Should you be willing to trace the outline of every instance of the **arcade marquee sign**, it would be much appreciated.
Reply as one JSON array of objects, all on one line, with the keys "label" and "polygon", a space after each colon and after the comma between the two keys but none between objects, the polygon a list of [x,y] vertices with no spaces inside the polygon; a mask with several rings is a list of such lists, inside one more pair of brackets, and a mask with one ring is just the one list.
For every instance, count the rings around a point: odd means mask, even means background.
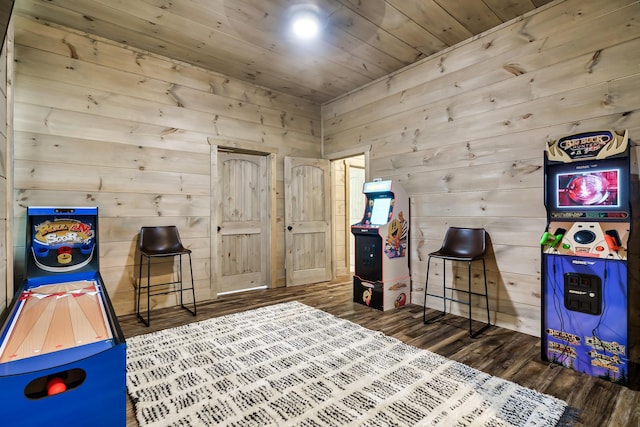
[{"label": "arcade marquee sign", "polygon": [[79,243],[83,244],[88,242],[93,238],[94,234],[91,224],[86,224],[78,220],[72,219],[64,219],[66,220],[46,221],[34,227],[36,232],[34,238],[38,242],[47,245],[53,245]]},{"label": "arcade marquee sign", "polygon": [[547,151],[549,160],[561,162],[569,162],[577,160],[600,159],[624,153],[627,147],[628,139],[628,134],[626,133],[622,136],[610,130],[603,131],[587,132],[565,137],[553,142],[549,143]]}]

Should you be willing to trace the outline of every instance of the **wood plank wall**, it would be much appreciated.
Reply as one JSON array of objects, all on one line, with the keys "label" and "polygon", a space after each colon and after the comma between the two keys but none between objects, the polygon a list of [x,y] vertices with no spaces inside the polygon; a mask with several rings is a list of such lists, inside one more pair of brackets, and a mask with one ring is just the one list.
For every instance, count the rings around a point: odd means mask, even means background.
[{"label": "wood plank wall", "polygon": [[[630,131],[631,138],[640,141],[640,74],[640,5],[638,1],[569,0],[554,2],[534,13],[506,24],[324,105],[323,114],[324,155],[370,146],[370,176],[398,180],[411,197],[411,264],[413,287],[412,302],[422,304],[428,253],[439,247],[448,226],[486,227],[491,239],[488,267],[492,321],[501,326],[535,335],[540,335],[540,237],[545,227],[545,209],[543,203],[543,152],[546,141],[571,133],[608,128]],[[442,265],[432,263],[431,280],[441,286]],[[455,266],[455,281],[466,286],[466,268]],[[481,270],[474,270],[474,286],[481,283]],[[440,307],[439,301],[429,301],[429,306]],[[482,316],[481,306],[476,308],[477,316]]]},{"label": "wood plank wall", "polygon": [[[25,210],[27,206],[45,205],[98,206],[100,215],[99,230],[101,272],[118,314],[133,312],[134,283],[137,279],[136,239],[140,226],[176,224],[184,242],[193,252],[198,300],[213,298],[211,278],[211,184],[212,146],[227,146],[276,154],[276,205],[277,217],[276,244],[277,286],[284,283],[283,156],[320,157],[320,107],[304,100],[271,91],[83,33],[15,15],[15,197],[13,209],[16,220],[14,228],[17,272],[24,263]],[[159,299],[153,306],[175,305],[173,298]]]}]

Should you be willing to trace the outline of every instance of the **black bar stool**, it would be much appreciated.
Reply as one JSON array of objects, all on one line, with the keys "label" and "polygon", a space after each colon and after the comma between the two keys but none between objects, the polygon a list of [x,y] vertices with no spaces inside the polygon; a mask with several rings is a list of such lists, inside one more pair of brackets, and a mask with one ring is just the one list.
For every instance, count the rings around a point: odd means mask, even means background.
[{"label": "black bar stool", "polygon": [[[176,226],[157,226],[155,227],[141,227],[139,235],[140,264],[139,271],[139,277],[137,291],[137,317],[148,327],[150,323],[150,297],[152,296],[179,292],[180,296],[180,306],[196,316],[196,305],[191,256],[191,251],[183,246]],[[177,273],[178,280],[169,282],[155,284],[151,285],[150,267],[152,258],[171,257],[179,256],[179,269]],[[182,274],[182,255],[188,255],[191,278],[191,286],[187,288],[183,288]],[[140,309],[141,292],[145,288],[147,295],[147,311],[146,320],[141,316]],[[193,310],[191,310],[183,304],[183,292],[191,290],[193,301]],[[143,287],[142,280],[142,271],[143,257],[147,258],[147,285]],[[180,285],[176,288],[162,291],[152,292],[152,288],[171,285]]]},{"label": "black bar stool", "polygon": [[[482,228],[471,228],[449,227],[445,235],[442,246],[439,250],[429,254],[428,260],[423,311],[423,324],[430,323],[446,315],[446,300],[464,304],[469,306],[469,335],[473,338],[490,326],[490,321],[485,262],[484,258],[486,251],[486,230]],[[446,286],[446,260],[468,262],[468,291]],[[429,270],[431,258],[439,258],[443,260],[443,295],[428,293],[428,286]],[[472,295],[484,296],[487,315],[487,324],[477,331],[472,333],[472,310],[471,299]],[[471,291],[471,263],[477,260],[482,260],[484,280],[484,293],[475,292]],[[427,295],[443,299],[443,312],[429,320],[426,319],[426,311]],[[453,291],[461,292],[468,295],[468,300],[460,300],[453,297]],[[451,297],[447,296],[447,291],[451,291]]]}]

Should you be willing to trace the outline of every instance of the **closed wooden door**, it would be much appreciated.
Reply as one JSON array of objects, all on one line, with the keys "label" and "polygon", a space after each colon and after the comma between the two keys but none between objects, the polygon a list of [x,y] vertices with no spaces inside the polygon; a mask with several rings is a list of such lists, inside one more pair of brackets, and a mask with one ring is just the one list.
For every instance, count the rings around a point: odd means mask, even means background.
[{"label": "closed wooden door", "polygon": [[269,236],[268,229],[268,182],[266,157],[262,156],[234,153],[218,152],[218,228],[217,232],[218,248],[218,293],[227,293],[267,286]]},{"label": "closed wooden door", "polygon": [[287,286],[314,283],[331,280],[331,215],[330,182],[330,164],[329,160],[285,157],[284,162],[285,194],[285,257],[286,279]]}]

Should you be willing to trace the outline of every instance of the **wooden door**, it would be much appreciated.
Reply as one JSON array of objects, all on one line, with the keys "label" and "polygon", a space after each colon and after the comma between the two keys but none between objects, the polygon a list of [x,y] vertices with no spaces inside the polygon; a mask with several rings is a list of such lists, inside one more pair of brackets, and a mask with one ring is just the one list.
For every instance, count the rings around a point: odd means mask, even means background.
[{"label": "wooden door", "polygon": [[217,232],[218,248],[218,294],[245,290],[267,286],[269,241],[268,178],[266,156],[222,152],[218,152],[218,228]]},{"label": "wooden door", "polygon": [[314,283],[331,280],[331,229],[330,164],[329,160],[285,157],[284,161],[285,213],[285,256],[286,282],[287,286]]}]

